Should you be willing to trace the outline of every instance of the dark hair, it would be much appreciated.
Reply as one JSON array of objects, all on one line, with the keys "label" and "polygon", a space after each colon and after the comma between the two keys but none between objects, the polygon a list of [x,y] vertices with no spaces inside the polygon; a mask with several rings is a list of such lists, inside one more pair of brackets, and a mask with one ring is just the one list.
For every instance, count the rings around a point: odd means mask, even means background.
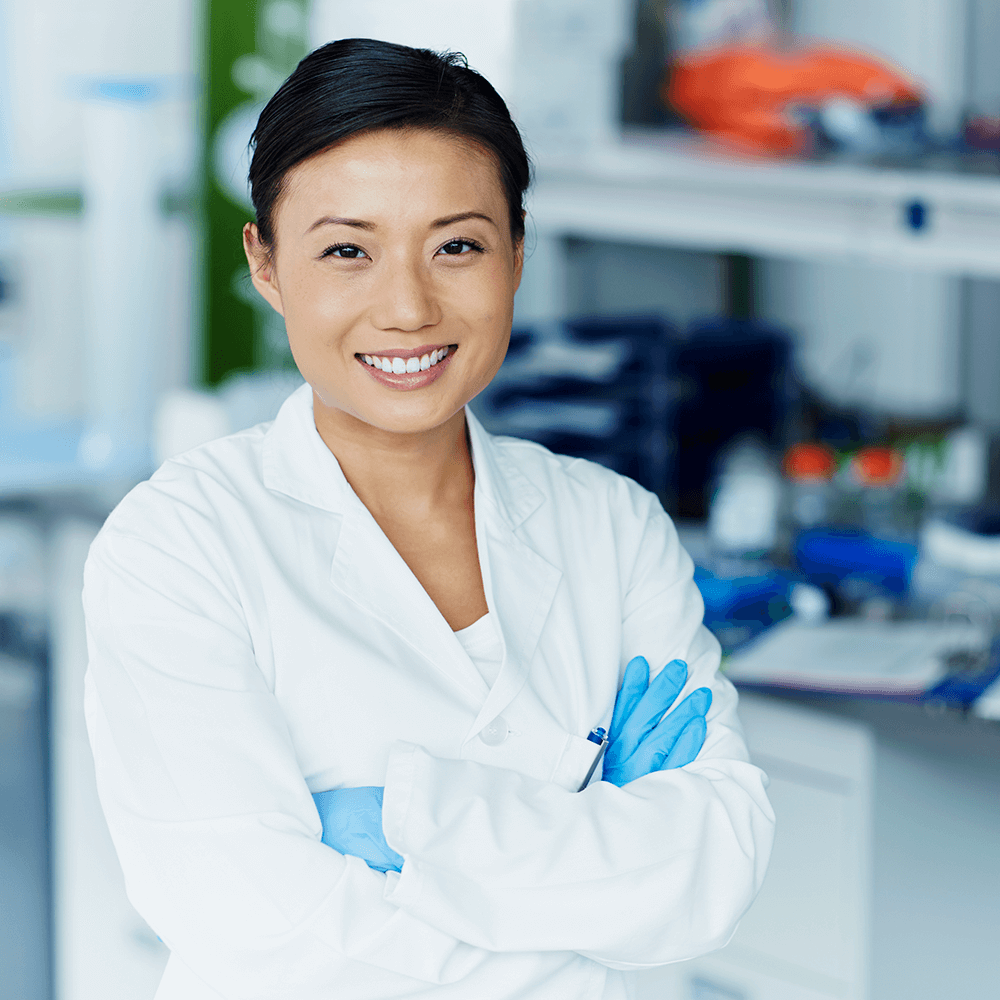
[{"label": "dark hair", "polygon": [[484,77],[468,67],[465,56],[452,52],[440,53],[372,39],[353,38],[327,43],[306,56],[264,107],[250,142],[253,150],[249,179],[260,239],[265,246],[274,246],[273,212],[289,169],[348,137],[381,129],[430,129],[449,133],[479,145],[495,157],[507,200],[512,238],[516,241],[524,237],[523,198],[530,181],[530,163],[518,131],[502,98]]}]

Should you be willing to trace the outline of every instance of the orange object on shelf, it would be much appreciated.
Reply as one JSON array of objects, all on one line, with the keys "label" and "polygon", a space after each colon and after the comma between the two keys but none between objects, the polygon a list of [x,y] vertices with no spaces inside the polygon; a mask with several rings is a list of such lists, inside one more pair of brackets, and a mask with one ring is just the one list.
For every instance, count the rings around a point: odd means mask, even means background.
[{"label": "orange object on shelf", "polygon": [[847,98],[869,106],[916,103],[922,99],[922,90],[916,82],[899,69],[876,56],[831,45],[811,45],[786,51],[768,47],[743,45],[691,51],[676,60],[661,96],[696,128],[736,150],[763,155],[798,155],[808,151],[810,131],[790,113],[796,105],[818,106],[828,99]]},{"label": "orange object on shelf", "polygon": [[798,443],[788,448],[784,460],[784,470],[787,477],[796,482],[820,482],[830,480],[836,470],[836,459],[832,451],[824,445],[817,443]]},{"label": "orange object on shelf", "polygon": [[861,449],[851,459],[851,469],[858,482],[865,486],[893,486],[900,482],[906,469],[903,455],[893,448],[872,446]]}]

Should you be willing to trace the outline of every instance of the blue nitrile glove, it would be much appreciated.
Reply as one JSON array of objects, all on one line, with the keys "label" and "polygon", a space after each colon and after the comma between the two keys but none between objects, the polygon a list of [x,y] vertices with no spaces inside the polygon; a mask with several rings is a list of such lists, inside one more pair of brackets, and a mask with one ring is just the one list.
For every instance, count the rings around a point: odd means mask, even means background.
[{"label": "blue nitrile glove", "polygon": [[312,794],[322,822],[322,841],[342,854],[360,857],[371,868],[384,872],[391,870],[400,871],[404,861],[403,857],[391,849],[385,840],[382,825],[383,786],[363,786],[330,790]]},{"label": "blue nitrile glove", "polygon": [[622,687],[617,696],[603,766],[603,780],[622,786],[653,771],[684,766],[695,759],[703,746],[707,731],[705,718],[713,696],[708,688],[699,688],[686,697],[673,711],[664,716],[687,682],[687,664],[680,660],[671,661],[650,684],[648,662],[641,656],[632,659],[626,667]]}]

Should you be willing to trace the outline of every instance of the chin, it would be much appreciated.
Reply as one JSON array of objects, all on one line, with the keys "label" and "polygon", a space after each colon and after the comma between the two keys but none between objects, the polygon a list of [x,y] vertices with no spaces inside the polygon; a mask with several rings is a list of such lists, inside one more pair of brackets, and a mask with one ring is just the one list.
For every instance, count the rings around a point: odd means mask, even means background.
[{"label": "chin", "polygon": [[369,406],[352,406],[330,401],[330,395],[316,391],[314,384],[314,394],[326,411],[328,419],[335,425],[343,421],[360,423],[378,431],[397,434],[416,434],[429,432],[446,423],[464,410],[464,403],[456,401],[436,402],[400,399],[393,404],[375,409]]}]

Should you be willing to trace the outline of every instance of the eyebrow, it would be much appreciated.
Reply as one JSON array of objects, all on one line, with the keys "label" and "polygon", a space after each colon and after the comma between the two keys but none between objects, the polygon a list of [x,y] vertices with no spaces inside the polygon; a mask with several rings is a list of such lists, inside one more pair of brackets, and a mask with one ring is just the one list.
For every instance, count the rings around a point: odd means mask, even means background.
[{"label": "eyebrow", "polygon": [[[377,228],[376,224],[365,220],[340,217],[323,216],[316,220],[307,230],[307,234],[325,225],[342,225],[366,231],[372,231]],[[494,219],[484,213],[476,211],[468,211],[436,219],[431,225],[432,229],[442,228],[458,222],[473,219],[480,219],[499,229]]]}]

